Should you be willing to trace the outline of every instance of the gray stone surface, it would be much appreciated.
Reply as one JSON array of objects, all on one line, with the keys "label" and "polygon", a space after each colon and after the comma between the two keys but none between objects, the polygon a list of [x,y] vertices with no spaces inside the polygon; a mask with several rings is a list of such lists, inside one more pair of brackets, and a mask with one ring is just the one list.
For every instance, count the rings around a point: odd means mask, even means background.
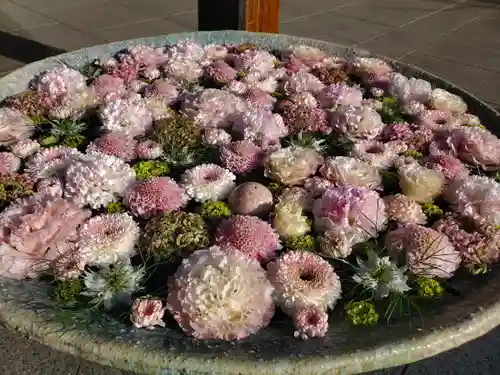
[{"label": "gray stone surface", "polygon": [[[500,109],[499,89],[500,85],[500,12],[497,1],[409,0],[282,0],[281,33],[317,38],[349,45],[356,45],[421,67],[453,82]],[[195,30],[197,26],[196,0],[0,0],[0,75],[30,62],[68,50],[119,40],[175,32]],[[122,371],[101,367],[65,354],[61,354],[0,328],[0,375],[49,374],[108,375],[129,374]],[[472,344],[445,354],[406,367],[376,372],[369,375],[475,374],[482,375],[500,373],[500,349],[497,330]]]}]

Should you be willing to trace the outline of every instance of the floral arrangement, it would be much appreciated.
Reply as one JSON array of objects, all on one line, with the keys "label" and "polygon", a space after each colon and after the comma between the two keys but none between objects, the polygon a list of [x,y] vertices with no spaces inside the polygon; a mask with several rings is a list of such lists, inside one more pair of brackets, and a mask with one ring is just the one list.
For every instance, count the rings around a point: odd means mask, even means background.
[{"label": "floral arrangement", "polygon": [[103,60],[95,60],[82,67],[60,66],[35,76],[25,91],[5,99],[0,110],[0,277],[16,279],[34,278],[52,285],[52,298],[62,311],[107,314],[140,330],[177,326],[187,335],[200,340],[242,340],[278,320],[289,320],[290,334],[300,339],[325,337],[331,312],[340,311],[352,326],[371,325],[412,313],[406,307],[438,301],[450,292],[449,279],[469,274],[479,278],[500,260],[500,185],[496,174],[500,169],[500,140],[486,129],[461,98],[422,79],[404,77],[385,61],[374,58],[330,56],[314,47],[292,46],[281,51],[268,51],[253,45],[199,45],[189,40],[165,47],[136,46]]}]

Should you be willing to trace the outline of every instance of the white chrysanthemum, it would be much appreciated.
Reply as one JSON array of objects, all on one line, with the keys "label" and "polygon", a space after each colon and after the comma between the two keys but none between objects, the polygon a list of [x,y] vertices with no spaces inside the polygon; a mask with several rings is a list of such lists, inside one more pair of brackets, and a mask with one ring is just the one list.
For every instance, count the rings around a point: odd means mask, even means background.
[{"label": "white chrysanthemum", "polygon": [[273,226],[276,232],[283,238],[295,237],[303,235],[310,231],[311,228],[309,224],[307,216],[303,215],[303,210],[299,203],[291,201],[282,201],[275,206],[273,221]]},{"label": "white chrysanthemum", "polygon": [[208,128],[204,130],[203,139],[203,143],[214,146],[218,146],[228,144],[231,142],[231,136],[229,133],[222,129],[216,128]]},{"label": "white chrysanthemum", "polygon": [[437,88],[432,91],[430,101],[430,106],[435,109],[453,113],[454,114],[462,114],[467,112],[467,105],[463,99],[457,95],[451,93],[445,90]]},{"label": "white chrysanthemum", "polygon": [[36,140],[29,139],[25,139],[18,142],[12,146],[11,150],[14,155],[20,158],[26,158],[34,154],[40,150],[41,146]]},{"label": "white chrysanthemum", "polygon": [[128,213],[116,213],[114,214],[105,214],[93,217],[86,222],[80,229],[80,235],[79,250],[83,257],[87,260],[87,264],[100,267],[112,265],[120,261],[125,261],[131,257],[135,252],[134,247],[140,235],[140,229],[138,225]]},{"label": "white chrysanthemum", "polygon": [[85,156],[76,149],[62,146],[57,146],[55,147],[47,148],[40,151],[31,157],[26,164],[25,172],[34,179],[39,179],[51,177],[65,172],[69,165],[75,161],[82,160]]},{"label": "white chrysanthemum", "polygon": [[310,73],[306,72],[299,72],[291,76],[287,76],[283,84],[283,89],[285,93],[290,94],[298,93],[308,91],[316,93],[326,86],[316,77]]},{"label": "white chrysanthemum", "polygon": [[107,268],[102,269],[96,272],[92,271],[85,272],[83,277],[85,289],[81,294],[91,298],[91,304],[98,306],[103,305],[105,309],[110,309],[117,304],[122,303],[127,304],[131,304],[131,297],[132,293],[139,289],[141,281],[143,280],[145,273],[143,268],[135,269],[131,264],[124,262],[119,262]]},{"label": "white chrysanthemum", "polygon": [[245,338],[268,325],[274,313],[275,308],[272,296],[273,288],[259,262],[236,250],[226,251],[216,246],[210,248],[197,251],[184,260],[181,266],[177,270],[171,282],[167,299],[167,308],[173,316],[183,331],[198,339],[240,340]]},{"label": "white chrysanthemum", "polygon": [[179,83],[188,82],[192,82],[198,80],[203,74],[203,68],[198,62],[191,60],[183,58],[177,57],[168,61],[163,68],[166,76],[174,81]]},{"label": "white chrysanthemum", "polygon": [[236,176],[230,171],[215,164],[201,164],[184,172],[181,178],[181,185],[189,196],[199,202],[210,200],[214,201],[223,200],[229,196],[229,195],[235,187]]},{"label": "white chrysanthemum", "polygon": [[320,169],[320,173],[328,180],[340,186],[349,186],[362,187],[372,189],[382,189],[382,178],[377,168],[363,161],[349,157],[339,156],[337,157],[327,158],[324,165]]},{"label": "white chrysanthemum", "polygon": [[135,172],[130,166],[121,160],[113,156],[99,153],[87,155],[83,160],[77,161],[70,165],[67,171],[66,176],[65,196],[73,200],[81,206],[88,205],[95,209],[105,206],[115,201],[117,197],[122,196],[127,188],[135,180]]},{"label": "white chrysanthemum", "polygon": [[319,153],[312,149],[295,146],[280,149],[268,155],[265,161],[265,176],[284,184],[289,185],[294,185],[302,183],[305,179],[314,174],[319,166],[323,162],[323,158]]},{"label": "white chrysanthemum", "polygon": [[109,132],[119,132],[131,136],[143,135],[152,125],[153,121],[153,117],[151,113],[147,108],[145,101],[139,94],[129,93],[128,96],[110,100],[103,106],[99,109],[99,115],[105,130]]},{"label": "white chrysanthemum", "polygon": [[97,97],[92,89],[87,88],[82,91],[77,92],[65,97],[61,104],[53,108],[49,112],[49,117],[57,119],[74,118],[78,118],[82,117],[87,109],[97,104]]},{"label": "white chrysanthemum", "polygon": [[374,292],[377,298],[386,298],[391,292],[398,293],[403,293],[411,289],[407,284],[406,267],[398,268],[396,264],[392,263],[389,257],[380,257],[372,251],[368,251],[368,259],[364,261],[358,258],[358,267],[353,278],[355,282],[361,285],[366,289]]}]

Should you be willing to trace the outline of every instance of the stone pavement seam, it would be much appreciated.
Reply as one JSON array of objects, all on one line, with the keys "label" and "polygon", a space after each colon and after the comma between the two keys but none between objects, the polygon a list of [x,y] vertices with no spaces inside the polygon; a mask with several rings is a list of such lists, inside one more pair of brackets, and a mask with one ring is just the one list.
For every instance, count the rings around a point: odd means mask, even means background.
[{"label": "stone pavement seam", "polygon": [[[336,9],[337,9],[353,5],[354,4],[361,3],[369,0],[356,0],[354,1],[349,3],[338,5],[334,7],[324,10],[317,12],[312,13],[301,16],[293,17],[281,22],[283,24],[299,20],[313,16],[330,12]],[[347,18],[351,18],[353,17],[349,17]]]},{"label": "stone pavement seam", "polygon": [[[448,62],[452,62],[452,63],[470,67],[483,71],[498,74],[500,73],[497,71],[485,68],[475,65],[464,62],[458,61],[440,56],[438,56],[432,55],[421,51],[421,55],[428,56],[429,56],[436,59]],[[420,51],[416,50],[409,53],[408,53],[401,57],[397,59],[392,59],[398,61],[402,60],[412,54],[413,54]]]}]

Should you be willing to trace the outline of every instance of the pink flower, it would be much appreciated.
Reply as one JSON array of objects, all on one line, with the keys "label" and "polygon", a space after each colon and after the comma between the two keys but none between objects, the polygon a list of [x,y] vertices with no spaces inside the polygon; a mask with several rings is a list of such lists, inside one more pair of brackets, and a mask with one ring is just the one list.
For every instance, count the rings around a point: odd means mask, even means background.
[{"label": "pink flower", "polygon": [[266,273],[257,261],[249,258],[237,250],[223,250],[214,245],[212,248],[196,251],[184,260],[169,283],[167,302],[167,308],[185,333],[201,340],[217,339],[222,340],[241,340],[255,333],[269,324],[274,313],[275,307],[272,297],[273,288],[267,278]]},{"label": "pink flower", "polygon": [[123,79],[125,83],[129,84],[133,81],[137,80],[139,77],[140,64],[131,56],[127,54],[120,54],[119,61],[113,58],[107,61],[104,65],[107,74],[115,77]]},{"label": "pink flower", "polygon": [[391,81],[389,87],[389,93],[393,96],[397,98],[399,102],[407,103],[415,101],[422,103],[426,103],[430,99],[432,88],[431,84],[427,81],[415,78],[408,78],[399,73],[393,73],[391,76]]},{"label": "pink flower", "polygon": [[178,89],[172,82],[167,79],[158,79],[150,85],[146,86],[144,91],[144,95],[146,98],[155,97],[159,99],[167,105],[167,106],[172,104],[178,99],[180,94]]},{"label": "pink flower", "polygon": [[309,307],[298,310],[294,315],[294,323],[296,330],[294,333],[294,337],[305,339],[317,337],[323,337],[326,335],[328,328],[328,314],[324,311],[315,307]]},{"label": "pink flower", "polygon": [[327,179],[320,177],[315,176],[305,180],[304,184],[304,188],[309,192],[315,197],[318,197],[322,195],[325,191],[334,186],[332,182]]},{"label": "pink flower", "polygon": [[329,263],[318,255],[304,251],[291,251],[283,255],[277,260],[267,265],[268,277],[275,289],[274,298],[277,305],[289,316],[295,316],[298,311],[307,308],[315,308],[324,312],[329,308],[333,308],[341,295],[341,287],[340,280],[333,268]]},{"label": "pink flower", "polygon": [[285,60],[284,63],[283,67],[285,68],[288,75],[292,75],[301,72],[307,72],[311,69],[306,65],[299,59],[293,56],[291,56]]},{"label": "pink flower", "polygon": [[79,71],[63,66],[48,71],[35,78],[34,85],[40,95],[44,96],[52,105],[50,105],[51,107],[57,104],[66,96],[70,96],[86,89],[86,78]]},{"label": "pink flower", "polygon": [[222,60],[217,60],[207,67],[205,69],[205,75],[210,79],[217,82],[224,83],[231,81],[236,79],[237,71],[224,61]]},{"label": "pink flower", "polygon": [[36,129],[33,122],[29,117],[17,110],[6,107],[0,108],[0,145],[11,146],[19,141],[30,138],[32,136]]},{"label": "pink flower", "polygon": [[322,66],[322,62],[327,58],[327,54],[323,51],[315,47],[308,46],[304,45],[295,45],[289,47],[282,52],[284,59],[297,59],[304,64],[310,68],[314,68]]},{"label": "pink flower", "polygon": [[268,110],[272,110],[277,100],[265,91],[259,88],[255,87],[251,87],[245,95],[246,101],[252,106],[262,108]]},{"label": "pink flower", "polygon": [[148,218],[177,210],[183,206],[187,201],[184,191],[175,181],[167,177],[157,177],[144,181],[139,181],[131,185],[127,190],[124,197],[124,203],[134,215],[144,218]]},{"label": "pink flower", "polygon": [[240,251],[249,257],[261,261],[267,261],[274,257],[277,250],[281,247],[279,237],[268,223],[254,216],[236,215],[222,221],[217,230],[215,236],[215,243],[221,247],[230,246]]},{"label": "pink flower", "polygon": [[36,191],[39,193],[56,197],[62,197],[63,195],[64,187],[62,182],[60,178],[53,176],[55,177],[50,177],[39,180],[36,186]]},{"label": "pink flower", "polygon": [[138,142],[132,138],[119,133],[110,133],[96,139],[90,143],[86,150],[87,153],[98,152],[114,156],[127,162],[128,162],[136,158],[135,148]]},{"label": "pink flower", "polygon": [[365,238],[376,237],[386,227],[388,218],[385,209],[385,203],[375,191],[364,188],[346,187],[334,187],[329,189],[315,202],[313,210],[316,225],[321,229],[342,229],[347,231],[359,233]]},{"label": "pink flower", "polygon": [[377,168],[361,160],[350,157],[339,156],[337,157],[327,158],[324,164],[320,169],[321,175],[336,185],[341,186],[352,186],[379,190],[383,190],[382,182],[382,178]]},{"label": "pink flower", "polygon": [[397,253],[403,251],[406,256],[406,261],[410,272],[418,276],[445,278],[450,278],[460,265],[461,259],[459,252],[457,252],[449,238],[433,229],[417,225],[411,225],[394,230],[386,236],[386,246],[396,259]]},{"label": "pink flower", "polygon": [[353,72],[361,78],[363,82],[369,85],[380,86],[380,85],[385,86],[390,82],[391,75],[393,71],[392,67],[386,62],[384,60],[372,57],[361,57],[356,59],[352,67]]},{"label": "pink flower", "polygon": [[397,123],[391,124],[386,126],[383,131],[381,138],[385,141],[409,141],[411,138],[413,133],[409,125],[405,123]]},{"label": "pink flower", "polygon": [[218,146],[225,145],[231,143],[232,138],[230,134],[223,129],[217,128],[207,128],[203,133],[203,138],[202,136],[203,143],[214,146]]},{"label": "pink flower", "polygon": [[163,306],[163,302],[158,299],[139,298],[134,300],[131,310],[130,319],[136,329],[145,328],[151,330],[156,326],[165,327],[165,324],[162,319],[167,308]]},{"label": "pink flower", "polygon": [[243,71],[249,74],[253,74],[261,76],[273,70],[276,59],[273,55],[266,51],[262,50],[246,50],[246,51],[236,56],[233,61],[234,67],[237,71]]},{"label": "pink flower", "polygon": [[457,158],[451,155],[443,153],[439,153],[438,155],[430,155],[427,159],[425,165],[428,168],[435,169],[441,172],[448,179],[453,179],[462,177],[468,174],[470,172],[465,165]]},{"label": "pink flower", "polygon": [[402,194],[398,194],[394,195],[390,195],[383,198],[386,206],[386,211],[390,219],[394,220],[399,223],[404,225],[413,224],[426,224],[427,218],[423,211],[421,206],[417,202],[413,201],[406,196]]},{"label": "pink flower", "polygon": [[0,214],[0,275],[10,278],[19,279],[38,276],[41,272],[49,268],[56,261],[63,256],[74,250],[74,244],[79,240],[78,228],[91,215],[90,211],[80,209],[71,201],[49,195],[37,194],[18,201]]},{"label": "pink flower", "polygon": [[281,110],[284,123],[289,129],[289,131],[295,133],[303,131],[310,132],[321,132],[328,135],[332,130],[329,121],[327,113],[325,110],[308,106],[302,106],[287,100],[286,102],[281,104]]},{"label": "pink flower", "polygon": [[137,144],[135,151],[137,157],[141,159],[156,159],[160,157],[163,153],[163,147],[159,144],[153,141],[149,140],[145,140]]},{"label": "pink flower", "polygon": [[478,127],[461,127],[452,130],[447,140],[447,144],[451,146],[457,157],[466,162],[477,166],[485,170],[495,170],[500,169],[500,140],[489,131]]},{"label": "pink flower", "polygon": [[292,94],[306,91],[317,92],[323,89],[325,86],[319,79],[310,73],[306,72],[299,72],[289,76],[287,76],[283,84],[283,89],[286,94],[290,95]]},{"label": "pink flower", "polygon": [[76,149],[60,146],[47,148],[40,151],[29,159],[26,165],[25,172],[34,179],[38,179],[42,178],[51,177],[57,174],[64,173],[70,164],[77,160],[80,160],[85,156]]},{"label": "pink flower", "polygon": [[90,86],[94,91],[96,97],[101,103],[105,97],[109,100],[109,99],[120,96],[124,94],[126,90],[125,82],[122,78],[113,76],[108,74],[105,74],[100,76],[93,80]]},{"label": "pink flower", "polygon": [[397,141],[393,141],[385,143],[373,140],[364,140],[355,143],[351,152],[351,156],[357,158],[377,168],[384,169],[392,167],[399,154],[407,150],[406,146],[403,142]]},{"label": "pink flower", "polygon": [[338,83],[327,86],[317,93],[317,97],[319,101],[322,108],[328,109],[338,106],[336,105],[351,106],[359,107],[362,105],[363,95],[360,89],[356,87],[351,86],[341,83]]},{"label": "pink flower", "polygon": [[334,128],[351,138],[368,139],[372,139],[379,135],[383,131],[384,125],[379,114],[375,110],[368,106],[357,107],[347,106],[337,107],[336,112],[332,112],[331,123]]},{"label": "pink flower", "polygon": [[7,176],[17,171],[20,167],[21,163],[20,159],[13,154],[14,153],[6,152],[0,152],[0,176]]},{"label": "pink flower", "polygon": [[28,139],[23,139],[25,140],[21,140],[12,146],[11,150],[13,154],[19,158],[26,158],[38,152],[41,147],[41,146],[36,140]]},{"label": "pink flower", "polygon": [[444,130],[450,128],[453,124],[453,115],[449,112],[437,110],[426,110],[418,115],[416,122],[417,124],[432,130]]},{"label": "pink flower", "polygon": [[241,173],[248,172],[258,167],[262,164],[264,153],[262,149],[250,141],[247,140],[232,142],[226,145],[222,145],[219,149],[219,155],[222,166],[235,173]]}]

